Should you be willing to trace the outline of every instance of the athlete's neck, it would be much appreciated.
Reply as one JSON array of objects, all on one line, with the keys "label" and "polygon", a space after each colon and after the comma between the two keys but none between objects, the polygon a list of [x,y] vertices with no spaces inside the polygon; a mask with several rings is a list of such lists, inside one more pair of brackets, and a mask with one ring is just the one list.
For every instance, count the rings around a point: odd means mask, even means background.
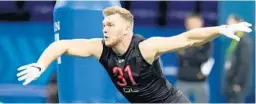
[{"label": "athlete's neck", "polygon": [[112,48],[112,49],[116,54],[120,56],[124,54],[125,54],[125,53],[128,49],[130,45],[132,38],[133,34],[132,36],[132,33],[128,35],[125,35],[121,41],[122,42],[120,42],[113,47]]}]

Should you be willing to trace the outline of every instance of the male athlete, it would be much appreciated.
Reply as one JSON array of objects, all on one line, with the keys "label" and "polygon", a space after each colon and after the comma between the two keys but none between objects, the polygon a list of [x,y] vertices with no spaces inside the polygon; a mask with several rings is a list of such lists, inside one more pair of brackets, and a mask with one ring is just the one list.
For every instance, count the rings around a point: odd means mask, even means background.
[{"label": "male athlete", "polygon": [[17,74],[19,81],[24,81],[23,85],[27,85],[32,81],[37,79],[55,59],[64,54],[83,57],[95,56],[104,67],[108,73],[116,87],[131,103],[147,103],[151,102],[160,103],[187,103],[189,102],[186,97],[169,83],[163,75],[158,60],[160,55],[170,52],[189,47],[201,45],[215,38],[221,34],[233,39],[239,41],[239,37],[233,34],[237,31],[249,32],[253,31],[248,27],[252,25],[246,22],[230,25],[224,25],[213,27],[200,28],[188,31],[172,37],[152,37],[145,40],[141,37],[133,35],[133,28],[134,22],[133,15],[127,10],[117,6],[109,7],[103,10],[104,17],[103,24],[103,30],[104,38],[82,39],[62,40],[52,43],[42,54],[37,62],[17,68],[20,72]]}]

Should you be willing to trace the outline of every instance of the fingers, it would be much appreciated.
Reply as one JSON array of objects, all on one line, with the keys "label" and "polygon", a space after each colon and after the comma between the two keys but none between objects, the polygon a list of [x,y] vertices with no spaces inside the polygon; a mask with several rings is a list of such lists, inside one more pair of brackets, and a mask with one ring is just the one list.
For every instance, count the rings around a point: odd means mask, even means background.
[{"label": "fingers", "polygon": [[24,79],[23,85],[26,85],[30,83],[37,77],[38,77],[39,72],[40,73],[37,69],[38,68],[31,67],[29,66],[36,64],[34,63],[32,64],[30,64],[19,67],[17,70],[21,72],[18,72],[17,77],[18,77],[18,81],[23,81]]},{"label": "fingers", "polygon": [[17,77],[19,77],[23,75],[28,73],[30,71],[28,70],[24,70],[22,71],[17,74]]},{"label": "fingers", "polygon": [[37,65],[34,63],[31,64],[25,65],[18,68],[17,70],[20,71],[25,69],[29,67],[30,66],[36,65],[35,66]]},{"label": "fingers", "polygon": [[29,77],[28,74],[25,75],[18,78],[18,81],[21,81],[27,79]]},{"label": "fingers", "polygon": [[238,24],[240,24],[240,28],[243,29],[241,30],[248,33],[252,31],[253,30],[249,27],[253,25],[247,22],[242,22]]},{"label": "fingers", "polygon": [[252,26],[253,25],[247,22],[241,22],[240,24],[244,25],[248,27]]},{"label": "fingers", "polygon": [[24,85],[26,85],[33,81],[33,78],[29,78],[26,80],[25,81],[23,84]]},{"label": "fingers", "polygon": [[243,22],[236,24],[230,27],[235,31],[233,32],[239,32],[239,31],[248,33],[252,32],[252,29],[249,27],[252,26],[250,23],[246,22]]},{"label": "fingers", "polygon": [[[35,78],[36,77],[30,74],[32,73],[28,73],[18,78],[18,81],[22,81],[25,80],[23,83],[23,85],[26,85],[32,82]],[[26,71],[26,70],[25,69],[25,71]],[[23,72],[24,72],[24,71],[23,70]]]},{"label": "fingers", "polygon": [[241,26],[238,30],[249,33],[253,30],[250,28],[245,26]]},{"label": "fingers", "polygon": [[22,81],[25,80],[23,83],[23,85],[27,85],[28,84],[34,80],[34,76],[33,78],[30,74],[26,74],[18,78],[18,81]]},{"label": "fingers", "polygon": [[16,70],[20,71],[25,69],[30,65],[25,65],[20,67]]}]

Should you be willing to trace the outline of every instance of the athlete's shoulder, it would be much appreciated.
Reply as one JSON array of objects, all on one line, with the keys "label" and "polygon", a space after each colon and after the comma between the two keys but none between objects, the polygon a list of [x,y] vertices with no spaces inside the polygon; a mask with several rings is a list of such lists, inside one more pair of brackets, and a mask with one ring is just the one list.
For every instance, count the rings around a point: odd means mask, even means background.
[{"label": "athlete's shoulder", "polygon": [[108,55],[111,51],[111,48],[107,47],[105,43],[105,40],[101,38],[99,38],[101,46],[101,51],[100,55],[98,59],[100,60],[98,61],[106,60]]},{"label": "athlete's shoulder", "polygon": [[90,38],[92,39],[88,39],[88,40],[90,43],[93,49],[93,53],[92,54],[99,59],[102,53],[103,48],[103,44],[102,43],[103,39],[101,38]]},{"label": "athlete's shoulder", "polygon": [[155,51],[152,47],[152,44],[154,43],[149,43],[149,41],[147,41],[148,39],[143,38],[143,40],[141,39],[142,40],[138,43],[138,47],[141,54],[144,59],[150,64],[152,64],[156,57],[155,56]]},{"label": "athlete's shoulder", "polygon": [[140,42],[146,39],[142,36],[143,35],[137,34],[133,36],[135,37],[134,38],[135,42]]}]

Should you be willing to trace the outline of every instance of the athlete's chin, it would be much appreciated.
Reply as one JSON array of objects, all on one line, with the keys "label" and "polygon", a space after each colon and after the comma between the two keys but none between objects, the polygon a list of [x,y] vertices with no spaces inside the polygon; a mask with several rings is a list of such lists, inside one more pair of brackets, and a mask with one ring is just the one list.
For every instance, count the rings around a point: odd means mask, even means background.
[{"label": "athlete's chin", "polygon": [[114,46],[114,43],[109,42],[105,42],[105,45],[110,48]]}]

